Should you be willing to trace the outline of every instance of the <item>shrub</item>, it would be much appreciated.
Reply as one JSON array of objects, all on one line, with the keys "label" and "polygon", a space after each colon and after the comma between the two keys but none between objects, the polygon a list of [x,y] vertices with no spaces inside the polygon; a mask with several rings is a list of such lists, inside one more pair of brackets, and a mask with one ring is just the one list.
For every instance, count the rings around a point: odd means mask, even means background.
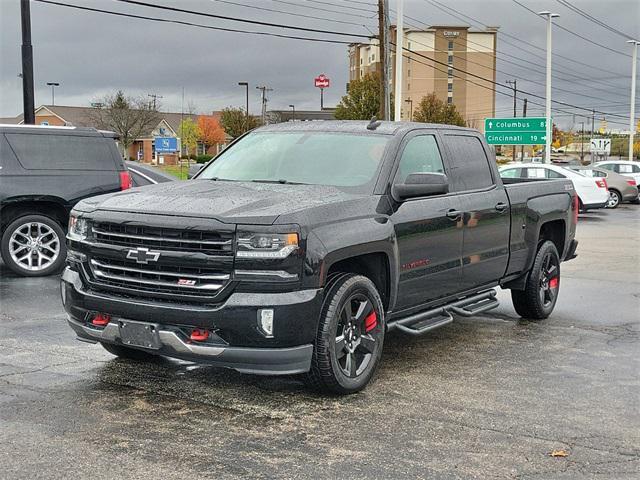
[{"label": "shrub", "polygon": [[202,164],[206,163],[212,159],[213,157],[212,155],[204,154],[202,155],[198,155],[195,159],[198,164]]}]

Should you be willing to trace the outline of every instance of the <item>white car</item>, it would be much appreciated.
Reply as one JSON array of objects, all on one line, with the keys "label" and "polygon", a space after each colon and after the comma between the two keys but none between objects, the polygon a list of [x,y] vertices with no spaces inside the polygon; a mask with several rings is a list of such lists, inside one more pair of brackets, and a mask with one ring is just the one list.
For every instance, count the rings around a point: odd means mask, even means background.
[{"label": "white car", "polygon": [[544,179],[571,179],[580,201],[580,210],[585,211],[591,209],[597,209],[605,207],[609,200],[609,192],[605,179],[588,177],[580,173],[561,166],[549,164],[527,163],[512,163],[499,168],[501,178]]},{"label": "white car", "polygon": [[619,160],[609,160],[595,163],[594,166],[595,166],[623,175],[636,179],[636,185],[640,185],[640,162],[636,162]]}]

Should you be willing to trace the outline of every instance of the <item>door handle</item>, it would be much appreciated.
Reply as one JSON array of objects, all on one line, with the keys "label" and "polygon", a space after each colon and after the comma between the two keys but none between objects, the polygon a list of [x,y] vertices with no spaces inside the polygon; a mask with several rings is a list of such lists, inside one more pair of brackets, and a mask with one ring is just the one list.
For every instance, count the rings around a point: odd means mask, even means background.
[{"label": "door handle", "polygon": [[496,204],[494,208],[499,212],[503,212],[508,208],[508,204],[501,202],[500,202]]},{"label": "door handle", "polygon": [[458,219],[462,214],[462,212],[454,209],[451,209],[447,211],[446,216],[451,219],[454,220]]}]

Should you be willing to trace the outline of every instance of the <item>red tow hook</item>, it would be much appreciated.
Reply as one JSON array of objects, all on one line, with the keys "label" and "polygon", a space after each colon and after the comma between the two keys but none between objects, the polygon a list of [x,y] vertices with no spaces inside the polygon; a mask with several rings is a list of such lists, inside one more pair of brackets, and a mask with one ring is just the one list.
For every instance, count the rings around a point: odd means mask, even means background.
[{"label": "red tow hook", "polygon": [[365,332],[368,332],[372,330],[376,327],[377,323],[377,316],[375,312],[376,311],[374,311],[365,318]]},{"label": "red tow hook", "polygon": [[559,281],[558,277],[553,277],[549,282],[549,286],[551,289],[555,289],[558,287]]},{"label": "red tow hook", "polygon": [[190,340],[193,341],[202,342],[207,340],[209,336],[209,332],[208,330],[198,329],[193,329],[190,335]]},{"label": "red tow hook", "polygon": [[104,327],[110,322],[111,316],[103,313],[96,313],[92,319],[91,322],[92,325],[97,326]]}]

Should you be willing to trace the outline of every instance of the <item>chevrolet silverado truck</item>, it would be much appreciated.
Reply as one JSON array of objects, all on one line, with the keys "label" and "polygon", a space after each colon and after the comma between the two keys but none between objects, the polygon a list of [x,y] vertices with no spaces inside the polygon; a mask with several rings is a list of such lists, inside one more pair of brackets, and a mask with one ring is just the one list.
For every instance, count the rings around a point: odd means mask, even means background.
[{"label": "chevrolet silverado truck", "polygon": [[255,374],[301,374],[313,388],[347,395],[365,387],[379,365],[385,336],[391,330],[417,336],[453,321],[453,315],[473,316],[498,306],[495,287],[510,289],[517,314],[530,319],[545,319],[554,310],[560,287],[560,264],[575,256],[578,202],[571,180],[502,183],[491,151],[478,131],[443,125],[373,121],[293,122],[259,128],[239,138],[190,180],[149,186],[87,199],[74,206],[68,231],[68,263],[62,277],[62,299],[70,325],[79,340],[99,344],[116,356],[141,360],[160,355],[220,366]]}]

